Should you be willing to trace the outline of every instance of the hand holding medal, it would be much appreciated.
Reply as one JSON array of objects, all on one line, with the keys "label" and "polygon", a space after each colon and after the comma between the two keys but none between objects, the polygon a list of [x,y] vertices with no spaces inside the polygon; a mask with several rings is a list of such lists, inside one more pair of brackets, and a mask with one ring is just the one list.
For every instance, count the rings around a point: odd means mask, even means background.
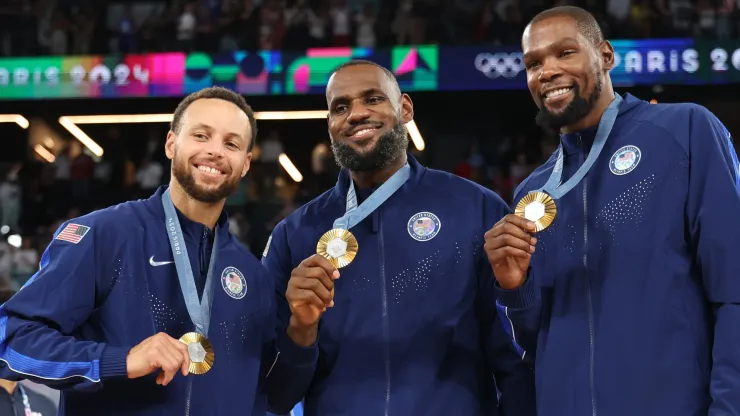
[{"label": "hand holding medal", "polygon": [[535,223],[516,215],[509,214],[502,219],[490,230],[484,235],[485,241],[484,249],[487,255],[495,276],[501,287],[505,289],[515,289],[522,285],[526,279],[532,253],[534,253],[537,239],[532,236],[537,227]]}]

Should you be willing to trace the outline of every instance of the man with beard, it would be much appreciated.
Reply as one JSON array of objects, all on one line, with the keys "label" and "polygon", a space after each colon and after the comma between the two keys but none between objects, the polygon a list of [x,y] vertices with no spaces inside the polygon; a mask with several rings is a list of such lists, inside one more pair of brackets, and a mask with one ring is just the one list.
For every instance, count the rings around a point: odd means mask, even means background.
[{"label": "man with beard", "polygon": [[609,73],[615,64],[615,52],[588,11],[572,7],[560,7],[540,13],[525,29],[522,40],[529,89],[540,111],[537,120],[543,127],[560,130],[560,146],[551,159],[532,173],[515,191],[516,215],[508,215],[487,233],[485,247],[499,285],[499,304],[506,312],[516,342],[523,348],[522,359],[534,364],[539,415],[653,416],[740,415],[740,282],[737,278],[740,261],[736,251],[740,243],[740,181],[737,158],[728,129],[706,108],[691,103],[651,105],[628,94],[622,97],[613,91]]},{"label": "man with beard", "polygon": [[519,415],[535,415],[532,370],[520,360],[496,313],[493,271],[482,249],[484,232],[509,211],[507,205],[493,192],[454,175],[422,167],[408,152],[407,124],[415,115],[410,97],[401,93],[393,73],[369,61],[353,61],[338,68],[330,78],[326,92],[329,132],[335,157],[342,169],[336,186],[287,217],[274,230],[263,255],[263,263],[276,282],[280,331],[286,331],[300,346],[309,347],[318,343],[320,353],[311,388],[293,398],[296,403],[305,397],[305,415]]},{"label": "man with beard", "polygon": [[177,108],[165,144],[166,155],[172,161],[170,185],[159,188],[151,198],[118,205],[64,222],[42,256],[40,270],[0,310],[0,378],[16,381],[24,378],[62,390],[61,413],[75,415],[264,415],[267,409],[279,412],[289,411],[292,405],[288,400],[310,383],[318,353],[315,347],[299,347],[283,332],[274,336],[274,286],[258,262],[228,231],[228,220],[223,208],[226,200],[249,169],[257,129],[253,112],[241,96],[224,88],[209,88],[186,97]]}]

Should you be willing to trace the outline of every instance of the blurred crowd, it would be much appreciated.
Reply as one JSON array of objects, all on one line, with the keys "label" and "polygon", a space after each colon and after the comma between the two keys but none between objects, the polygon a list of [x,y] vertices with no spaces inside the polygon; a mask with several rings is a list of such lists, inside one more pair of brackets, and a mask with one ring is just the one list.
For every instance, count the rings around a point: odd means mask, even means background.
[{"label": "blurred crowd", "polygon": [[609,38],[668,37],[697,37],[730,38],[738,34],[740,0],[503,0],[136,0],[1,0],[0,5],[0,55],[9,56],[126,53],[170,51],[223,52],[237,50],[273,49],[296,49],[337,46],[380,47],[405,44],[518,44],[523,27],[532,16],[549,6],[571,4],[585,7],[596,15]]}]

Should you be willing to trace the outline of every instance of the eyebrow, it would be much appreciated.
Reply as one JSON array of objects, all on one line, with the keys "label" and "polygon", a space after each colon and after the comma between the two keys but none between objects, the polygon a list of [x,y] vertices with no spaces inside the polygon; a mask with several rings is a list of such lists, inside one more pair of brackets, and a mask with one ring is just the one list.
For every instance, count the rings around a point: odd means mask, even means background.
[{"label": "eyebrow", "polygon": [[[214,128],[209,125],[204,123],[197,123],[189,130],[193,131],[198,129],[202,129],[207,131],[208,132],[213,132]],[[236,137],[244,141],[244,137],[240,134],[232,132],[227,133],[227,137]]]},{"label": "eyebrow", "polygon": [[[360,94],[361,97],[366,97],[372,95],[379,94],[384,96],[388,96],[381,88],[372,87],[363,90]],[[332,100],[331,100],[330,104],[333,105],[337,103],[341,103],[350,101],[349,97],[345,95],[336,97]]]},{"label": "eyebrow", "polygon": [[[578,44],[578,40],[574,38],[570,37],[565,37],[556,42],[553,43],[541,49],[550,49],[556,47],[564,45],[562,44],[574,43]],[[539,51],[537,50],[533,51],[531,51],[523,54],[523,59],[527,59],[528,58],[533,54],[537,53]]]}]

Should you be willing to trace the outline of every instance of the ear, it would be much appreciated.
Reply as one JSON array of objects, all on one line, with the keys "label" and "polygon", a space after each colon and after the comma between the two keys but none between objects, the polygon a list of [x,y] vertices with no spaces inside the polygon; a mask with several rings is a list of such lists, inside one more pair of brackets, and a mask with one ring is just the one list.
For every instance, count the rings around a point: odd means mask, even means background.
[{"label": "ear", "polygon": [[404,124],[409,122],[413,120],[414,114],[413,103],[409,95],[405,93],[401,95],[401,114],[402,120]]},{"label": "ear", "polygon": [[615,63],[615,53],[613,47],[609,41],[606,40],[600,44],[599,51],[600,57],[603,67],[607,71],[613,70]]},{"label": "ear", "polygon": [[171,160],[174,158],[175,150],[175,142],[177,138],[177,134],[170,130],[168,133],[165,144],[165,153],[167,158]]},{"label": "ear", "polygon": [[249,170],[251,165],[252,156],[253,156],[252,152],[248,152],[244,163],[241,175],[241,179],[242,177],[243,179]]}]

